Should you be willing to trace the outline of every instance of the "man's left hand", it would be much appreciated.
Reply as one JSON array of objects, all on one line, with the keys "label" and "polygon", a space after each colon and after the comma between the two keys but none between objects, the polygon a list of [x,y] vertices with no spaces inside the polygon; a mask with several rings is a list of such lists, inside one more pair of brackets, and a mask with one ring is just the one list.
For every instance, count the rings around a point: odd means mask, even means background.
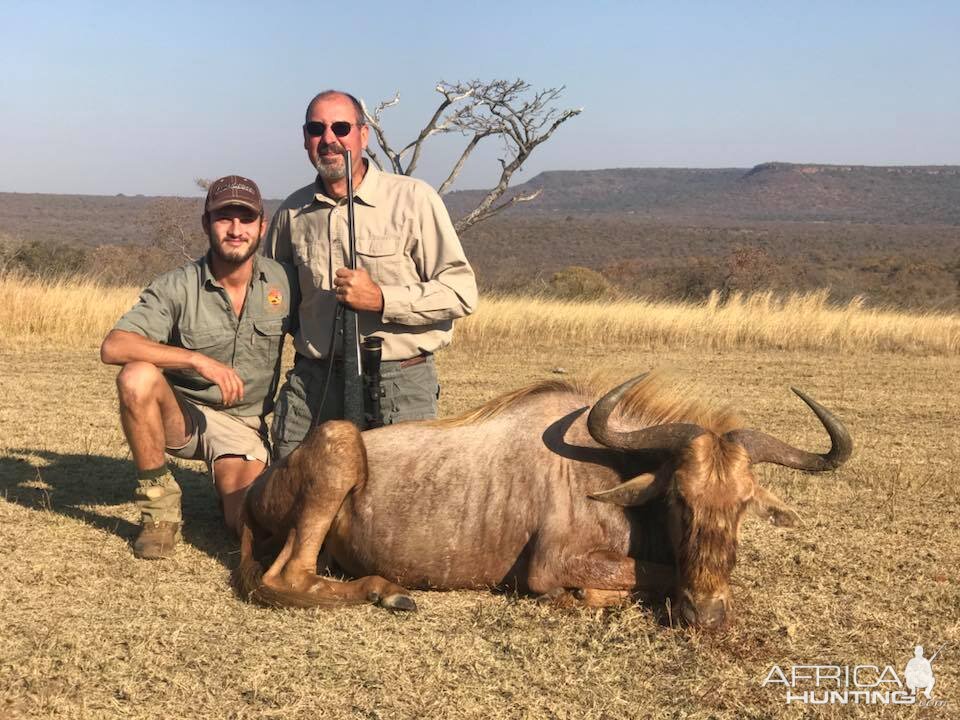
[{"label": "man's left hand", "polygon": [[333,283],[336,294],[338,300],[354,310],[380,312],[383,308],[383,295],[381,289],[370,277],[366,270],[362,269],[352,270],[345,268],[341,268],[336,271]]}]

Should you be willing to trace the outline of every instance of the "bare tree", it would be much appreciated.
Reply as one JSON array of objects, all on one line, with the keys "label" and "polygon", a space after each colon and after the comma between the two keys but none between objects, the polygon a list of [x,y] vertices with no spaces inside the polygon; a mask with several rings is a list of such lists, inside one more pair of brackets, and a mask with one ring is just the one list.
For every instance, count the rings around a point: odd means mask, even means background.
[{"label": "bare tree", "polygon": [[4,232],[0,232],[0,278],[15,268],[20,259],[21,250],[23,242]]},{"label": "bare tree", "polygon": [[[184,259],[191,261],[205,253],[207,248],[207,240],[203,232],[200,219],[203,212],[204,201],[198,198],[166,196],[153,199],[146,207],[140,219],[140,229],[150,247],[156,248],[171,256],[173,263]],[[197,188],[206,191],[212,181],[202,177],[196,177],[193,182]]]},{"label": "bare tree", "polygon": [[756,245],[738,245],[726,256],[726,274],[720,289],[725,297],[734,291],[749,292],[755,292],[775,284],[773,280],[776,273],[776,264],[765,249]]},{"label": "bare tree", "polygon": [[[582,108],[562,110],[553,106],[563,91],[563,87],[532,91],[528,83],[518,79],[513,81],[499,80],[484,82],[478,80],[450,84],[442,81],[434,89],[443,97],[435,111],[414,140],[398,149],[387,138],[382,125],[382,111],[399,104],[399,91],[392,99],[381,102],[371,112],[364,103],[364,113],[393,171],[399,174],[412,175],[418,164],[425,141],[433,135],[457,132],[470,138],[439,189],[441,196],[447,193],[475,148],[486,138],[499,138],[503,144],[504,157],[499,158],[501,173],[499,181],[472,211],[456,222],[456,229],[461,232],[501,211],[518,203],[531,201],[540,195],[541,190],[515,195],[502,203],[496,204],[508,189],[512,176],[523,164],[537,146],[548,140],[560,125],[582,112]],[[368,149],[368,155],[379,168],[384,169],[376,154]]]},{"label": "bare tree", "polygon": [[203,204],[201,199],[174,197],[159,197],[151,201],[146,207],[140,222],[140,227],[148,244],[179,258],[191,261],[203,254],[206,247],[206,241],[201,228],[200,220]]}]

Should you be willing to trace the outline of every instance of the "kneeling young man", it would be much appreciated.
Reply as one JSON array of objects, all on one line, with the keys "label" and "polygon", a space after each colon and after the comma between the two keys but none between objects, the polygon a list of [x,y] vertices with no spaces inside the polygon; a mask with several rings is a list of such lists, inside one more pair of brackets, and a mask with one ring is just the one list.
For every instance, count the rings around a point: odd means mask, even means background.
[{"label": "kneeling young man", "polygon": [[283,340],[297,311],[298,293],[295,276],[287,267],[256,253],[266,230],[261,195],[255,183],[241,176],[226,176],[209,185],[202,222],[211,247],[205,257],[160,276],[141,295],[138,303],[119,320],[100,346],[102,362],[123,366],[117,378],[121,421],[136,466],[138,482],[135,498],[142,515],[140,532],[134,543],[134,555],[150,560],[171,557],[181,527],[181,490],[166,463],[165,452],[182,459],[205,459],[220,497],[225,521],[232,530],[237,528],[245,488],[264,470],[270,456],[264,417],[271,411],[278,382]]}]

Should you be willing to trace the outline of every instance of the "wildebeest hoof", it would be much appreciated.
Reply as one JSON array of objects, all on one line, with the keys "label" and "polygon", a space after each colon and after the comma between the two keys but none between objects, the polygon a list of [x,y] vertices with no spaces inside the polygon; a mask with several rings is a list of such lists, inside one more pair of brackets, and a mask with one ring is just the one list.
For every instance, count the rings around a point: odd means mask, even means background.
[{"label": "wildebeest hoof", "polygon": [[418,610],[415,602],[410,596],[397,593],[382,598],[379,603],[380,606],[391,610],[414,611]]}]

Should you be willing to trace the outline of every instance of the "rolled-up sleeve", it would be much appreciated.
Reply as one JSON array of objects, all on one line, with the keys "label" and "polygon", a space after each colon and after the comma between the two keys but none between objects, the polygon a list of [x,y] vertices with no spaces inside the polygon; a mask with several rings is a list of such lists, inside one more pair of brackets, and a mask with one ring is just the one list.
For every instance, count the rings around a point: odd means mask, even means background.
[{"label": "rolled-up sleeve", "polygon": [[155,342],[170,343],[172,332],[179,314],[180,296],[172,286],[170,273],[162,277],[143,290],[137,303],[118,320],[113,329],[137,333]]}]

